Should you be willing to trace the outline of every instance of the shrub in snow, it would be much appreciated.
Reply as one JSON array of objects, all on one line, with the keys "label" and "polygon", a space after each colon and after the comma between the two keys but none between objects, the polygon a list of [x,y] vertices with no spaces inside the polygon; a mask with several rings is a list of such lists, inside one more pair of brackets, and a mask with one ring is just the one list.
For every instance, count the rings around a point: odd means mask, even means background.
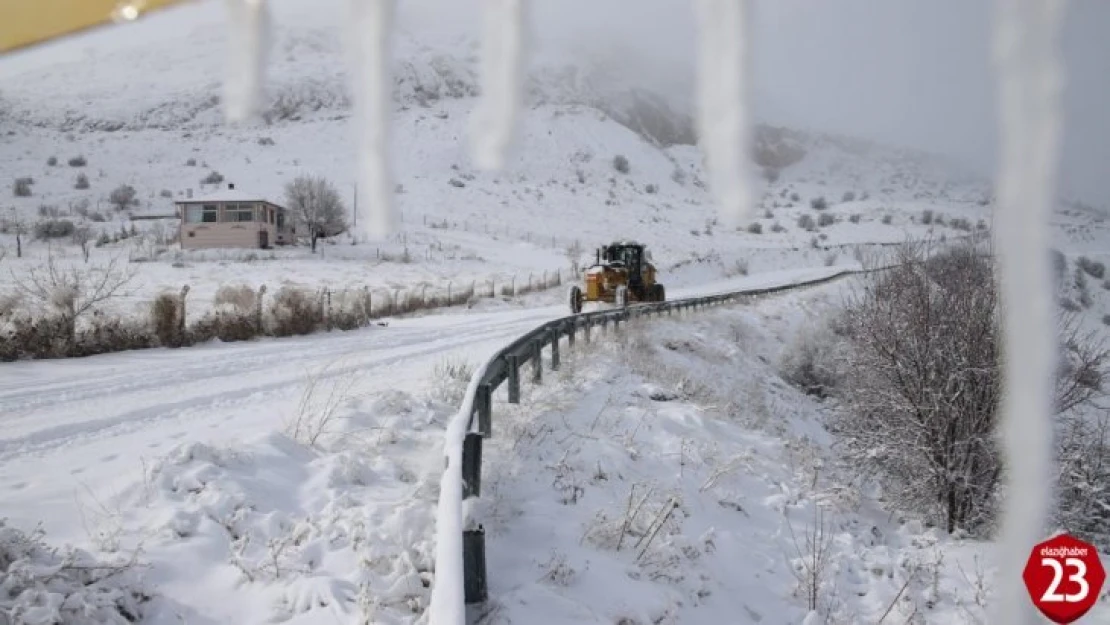
[{"label": "shrub in snow", "polygon": [[435,399],[443,402],[452,407],[457,407],[465,396],[466,391],[474,372],[474,367],[467,361],[455,358],[448,358],[437,362],[432,374],[431,396]]},{"label": "shrub in snow", "polygon": [[922,213],[922,224],[929,225],[933,223],[935,219],[934,211],[930,209],[925,209]]},{"label": "shrub in snow", "polygon": [[828,206],[827,200],[822,196],[811,199],[810,204],[812,209],[819,210],[825,210]]},{"label": "shrub in snow", "polygon": [[801,201],[801,197],[799,193],[795,192],[794,192],[790,194],[790,199],[791,201],[796,203]]},{"label": "shrub in snow", "polygon": [[848,191],[843,194],[842,199],[843,202],[850,202],[855,201],[856,197],[856,193],[852,191]]},{"label": "shrub in snow", "polygon": [[765,181],[772,184],[778,181],[780,177],[780,172],[778,169],[771,167],[766,167],[762,169],[762,174]]},{"label": "shrub in snow", "polygon": [[85,157],[79,155],[68,160],[69,166],[74,167],[83,167],[87,165],[87,161]]},{"label": "shrub in snow", "polygon": [[834,224],[836,220],[834,216],[830,213],[821,213],[818,218],[817,223],[819,227],[826,227]]},{"label": "shrub in snow", "polygon": [[323,315],[319,302],[315,300],[311,292],[286,285],[281,288],[274,296],[269,309],[269,316],[270,324],[273,334],[277,336],[287,336],[308,334],[316,330],[323,323]]},{"label": "shrub in snow", "polygon": [[853,214],[849,217],[849,221],[854,224],[856,224],[860,223],[861,219],[861,215],[857,213]]},{"label": "shrub in snow", "polygon": [[122,625],[140,621],[143,616],[143,606],[151,598],[135,575],[136,562],[127,560],[101,561],[84,551],[73,549],[60,550],[45,543],[40,530],[27,533],[9,526],[0,518],[0,623],[96,625]]},{"label": "shrub in snow", "polygon": [[152,303],[150,312],[152,329],[160,345],[168,347],[178,347],[184,344],[184,321],[182,317],[184,310],[184,301],[180,293],[164,292],[157,295]]},{"label": "shrub in snow", "polygon": [[[1000,494],[1000,478],[1004,470],[995,430],[1001,390],[1000,315],[993,260],[969,243],[933,255],[927,244],[915,243],[899,247],[896,259],[900,264],[888,272],[868,276],[864,288],[850,299],[844,327],[851,346],[843,365],[852,372],[838,392],[847,409],[834,416],[830,427],[840,439],[848,461],[866,475],[877,476],[893,505],[924,514],[947,531],[965,530],[984,536],[993,528]],[[1106,350],[1078,332],[1067,317],[1061,317],[1059,337],[1063,357],[1056,386],[1057,427],[1065,428],[1083,412],[1075,412],[1101,393]],[[1073,474],[1060,473],[1061,492],[1075,487]],[[1069,525],[1071,531],[1084,532],[1090,523]],[[1110,505],[1096,521],[1101,524],[1110,518]],[[1067,503],[1059,511],[1068,515]]]},{"label": "shrub in snow", "polygon": [[33,227],[33,234],[36,239],[41,240],[57,239],[72,236],[76,229],[75,223],[67,219],[52,219],[36,222]]},{"label": "shrub in snow", "polygon": [[953,218],[949,223],[950,227],[955,228],[953,229],[969,232],[973,229],[970,220],[963,218]]},{"label": "shrub in snow", "polygon": [[112,190],[109,196],[109,202],[113,205],[120,211],[126,210],[130,206],[138,204],[137,197],[137,191],[130,185],[123,184]]},{"label": "shrub in snow", "polygon": [[87,177],[84,173],[79,173],[76,179],[74,187],[79,190],[83,190],[87,189],[91,186]]},{"label": "shrub in snow", "polygon": [[825,326],[817,328],[808,328],[796,334],[792,344],[785,350],[779,364],[779,370],[784,380],[806,393],[822,399],[829,396],[840,383],[843,375],[839,367],[839,354],[841,350],[837,337]]},{"label": "shrub in snow", "polygon": [[888,225],[892,224],[893,219],[892,215],[883,215],[882,222],[884,225]]},{"label": "shrub in snow", "polygon": [[1090,275],[1096,279],[1103,279],[1105,275],[1105,267],[1104,263],[1091,260],[1091,259],[1085,256],[1080,256],[1077,260],[1077,266],[1084,272]]},{"label": "shrub in snow", "polygon": [[658,189],[657,185],[649,183],[645,187],[645,192],[649,194],[653,194],[657,193]]},{"label": "shrub in snow", "polygon": [[224,179],[223,175],[218,172],[213,170],[199,182],[202,184],[218,184],[223,183]]},{"label": "shrub in snow", "polygon": [[195,158],[190,158],[186,160],[185,165],[188,166],[193,167],[191,166],[196,166],[197,162]]},{"label": "shrub in snow", "polygon": [[798,227],[803,229],[807,231],[811,231],[817,228],[816,223],[812,216],[808,214],[802,214],[798,219],[797,223]]},{"label": "shrub in snow", "polygon": [[48,158],[47,163],[48,166],[53,167],[57,165],[58,161],[58,160],[56,156],[52,156]]},{"label": "shrub in snow", "polygon": [[786,228],[778,222],[775,222],[771,227],[772,232],[779,233],[786,231]]},{"label": "shrub in snow", "polygon": [[763,231],[762,224],[758,222],[754,222],[747,227],[747,232],[753,234],[762,234]]},{"label": "shrub in snow", "polygon": [[33,179],[28,177],[16,178],[13,184],[13,194],[17,197],[30,197],[32,194],[32,189]]},{"label": "shrub in snow", "polygon": [[630,165],[628,159],[623,155],[618,154],[614,157],[612,162],[614,169],[623,174],[628,174],[630,170]]}]

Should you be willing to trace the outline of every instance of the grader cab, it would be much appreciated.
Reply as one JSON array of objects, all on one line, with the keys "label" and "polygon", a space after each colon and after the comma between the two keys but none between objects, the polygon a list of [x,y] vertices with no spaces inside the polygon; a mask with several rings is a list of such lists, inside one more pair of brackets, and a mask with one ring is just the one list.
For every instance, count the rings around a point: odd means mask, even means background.
[{"label": "grader cab", "polygon": [[569,306],[573,315],[581,312],[583,305],[588,302],[600,302],[623,307],[631,303],[665,301],[665,287],[656,281],[656,270],[642,244],[631,241],[618,241],[597,249],[595,255],[595,263],[584,271],[584,286],[573,285],[568,292]]}]

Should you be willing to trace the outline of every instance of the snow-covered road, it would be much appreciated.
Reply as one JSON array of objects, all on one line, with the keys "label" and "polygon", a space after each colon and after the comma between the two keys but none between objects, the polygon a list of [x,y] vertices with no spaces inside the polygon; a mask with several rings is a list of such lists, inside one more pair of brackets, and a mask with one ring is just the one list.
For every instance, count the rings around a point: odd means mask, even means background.
[{"label": "snow-covered road", "polygon": [[[538,308],[490,312],[472,311],[399,320],[357,331],[179,349],[153,349],[76,359],[11,363],[0,366],[0,513],[15,525],[30,528],[40,523],[52,540],[86,544],[89,530],[77,518],[84,505],[111,497],[136,481],[136,476],[179,445],[196,442],[224,447],[276,431],[296,412],[310,372],[325,378],[359,375],[351,394],[357,398],[374,398],[396,389],[417,395],[430,386],[433,367],[447,357],[461,357],[476,366],[509,341],[541,323],[567,314],[561,305]],[[753,288],[822,277],[843,269],[822,267],[754,275],[689,289],[675,289],[669,299],[743,288]],[[437,446],[421,452],[432,462],[443,451]]]}]

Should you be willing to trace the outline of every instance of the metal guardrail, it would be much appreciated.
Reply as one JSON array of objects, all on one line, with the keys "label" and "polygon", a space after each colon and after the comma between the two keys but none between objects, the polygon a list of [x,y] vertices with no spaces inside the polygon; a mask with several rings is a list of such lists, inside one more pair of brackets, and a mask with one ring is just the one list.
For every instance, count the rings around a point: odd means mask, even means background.
[{"label": "metal guardrail", "polygon": [[[543,374],[544,350],[548,351],[551,370],[558,370],[560,363],[560,344],[565,337],[569,348],[573,348],[580,334],[588,344],[593,328],[618,330],[621,323],[644,317],[705,308],[744,299],[824,284],[853,275],[875,271],[863,269],[846,269],[827,276],[768,287],[761,287],[663,302],[634,304],[623,308],[581,313],[547,322],[515,340],[492,356],[473,376],[465,398],[447,433],[446,464],[442,481],[437,519],[437,550],[435,580],[432,592],[430,625],[449,625],[437,618],[437,614],[463,615],[466,605],[484,602],[488,598],[483,526],[467,515],[468,502],[481,496],[482,439],[492,437],[493,393],[507,382],[508,403],[519,404],[522,369],[528,364],[533,382],[541,382]],[[461,493],[453,492],[456,473],[461,479]],[[459,625],[462,620],[450,619],[450,625]]]}]

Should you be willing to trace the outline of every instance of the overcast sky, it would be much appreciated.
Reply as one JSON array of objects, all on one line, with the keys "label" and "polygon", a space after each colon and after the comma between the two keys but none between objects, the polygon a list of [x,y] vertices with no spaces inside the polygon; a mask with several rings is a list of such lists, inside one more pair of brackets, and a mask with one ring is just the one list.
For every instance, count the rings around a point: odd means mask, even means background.
[{"label": "overcast sky", "polygon": [[[993,170],[996,141],[994,83],[991,62],[991,14],[995,0],[755,0],[754,54],[758,117],[769,122],[842,132],[949,154],[988,174]],[[533,0],[532,29],[540,53],[562,52],[619,64],[623,76],[638,76],[646,85],[686,94],[692,93],[695,26],[691,0]],[[1110,0],[1070,0],[1064,47],[1067,62],[1066,115],[1062,184],[1092,202],[1110,204]],[[444,1],[408,0],[410,8],[419,5],[443,19],[458,19],[457,13],[447,17]],[[475,29],[477,1],[455,4],[464,10]],[[431,14],[416,11],[423,23]]]}]

